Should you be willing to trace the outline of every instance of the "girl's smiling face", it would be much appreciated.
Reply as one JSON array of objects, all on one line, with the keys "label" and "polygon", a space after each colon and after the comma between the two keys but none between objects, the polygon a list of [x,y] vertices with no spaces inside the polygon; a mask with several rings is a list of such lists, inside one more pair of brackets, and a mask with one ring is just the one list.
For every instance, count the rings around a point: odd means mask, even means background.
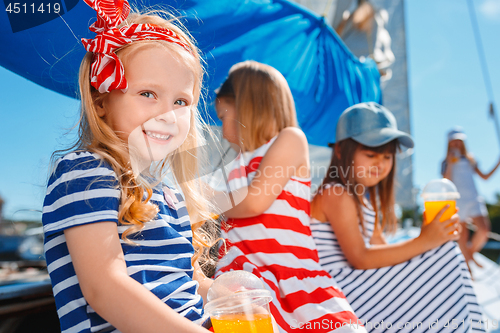
[{"label": "girl's smiling face", "polygon": [[124,56],[122,60],[128,85],[128,89],[125,93],[120,90],[113,90],[106,96],[98,110],[99,114],[123,141],[128,142],[129,151],[133,167],[138,167],[134,171],[141,172],[153,162],[161,160],[180,146],[186,140],[190,127],[191,110],[194,100],[195,77],[191,69],[185,65],[180,57],[166,47],[160,44],[144,44]]},{"label": "girl's smiling face", "polygon": [[353,160],[354,168],[354,178],[356,182],[365,186],[370,187],[374,186],[387,177],[392,169],[394,156],[392,153],[388,152],[378,153],[360,146],[357,147]]}]

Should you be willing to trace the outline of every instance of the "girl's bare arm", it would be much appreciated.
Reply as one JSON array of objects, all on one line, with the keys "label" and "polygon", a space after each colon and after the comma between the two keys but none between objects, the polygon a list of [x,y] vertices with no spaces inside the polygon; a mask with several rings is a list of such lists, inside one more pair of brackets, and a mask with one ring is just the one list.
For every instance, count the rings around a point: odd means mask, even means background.
[{"label": "girl's bare arm", "polygon": [[439,220],[445,209],[440,212],[433,221],[423,228],[420,237],[395,244],[387,244],[373,245],[367,248],[364,242],[359,226],[355,200],[351,195],[344,191],[341,193],[333,191],[324,191],[321,195],[321,206],[326,218],[330,223],[337,237],[340,246],[350,264],[357,269],[369,269],[395,265],[401,263],[410,259],[417,255],[436,247],[448,241],[457,239],[458,235],[450,234],[459,227],[458,215],[447,222],[440,223]]},{"label": "girl's bare arm", "polygon": [[198,292],[202,297],[204,301],[204,306],[207,302],[207,297],[208,289],[210,288],[214,281],[213,279],[206,277],[201,268],[198,262],[196,261],[194,265],[194,267],[193,280],[197,281],[199,283],[199,287]]},{"label": "girl's bare arm", "polygon": [[475,164],[475,171],[482,179],[487,180],[491,177],[493,173],[497,170],[500,165],[500,159],[495,166],[489,173],[485,174],[477,167],[477,164]]},{"label": "girl's bare arm", "polygon": [[254,178],[251,183],[247,188],[247,195],[235,207],[225,212],[226,216],[232,218],[244,218],[256,216],[261,214],[268,209],[282,191],[284,187],[291,177],[295,175],[301,177],[309,177],[308,154],[307,140],[303,132],[296,128],[290,127],[282,130],[279,135],[262,160]]},{"label": "girl's bare arm", "polygon": [[70,228],[64,231],[72,261],[85,299],[96,312],[120,331],[133,333],[138,332],[144,333],[173,332],[197,332],[202,333],[208,331],[178,314],[142,285],[128,275],[123,253],[118,236],[117,225],[113,222],[101,222]]}]

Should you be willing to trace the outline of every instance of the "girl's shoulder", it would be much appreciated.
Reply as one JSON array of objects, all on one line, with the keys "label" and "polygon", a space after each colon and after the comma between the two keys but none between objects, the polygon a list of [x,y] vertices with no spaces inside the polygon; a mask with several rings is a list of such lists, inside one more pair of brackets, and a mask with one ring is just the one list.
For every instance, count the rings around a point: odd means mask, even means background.
[{"label": "girl's shoulder", "polygon": [[343,184],[332,182],[322,185],[322,186],[319,190],[320,193],[327,190],[332,190],[336,189],[341,190],[345,190],[346,187]]},{"label": "girl's shoulder", "polygon": [[100,155],[96,153],[85,150],[79,150],[77,151],[70,152],[62,156],[57,159],[54,166],[54,170],[70,168],[73,169],[91,169],[97,166],[112,169],[111,165]]},{"label": "girl's shoulder", "polygon": [[54,170],[48,181],[43,206],[42,221],[46,237],[59,233],[68,228],[89,223],[109,221],[118,223],[119,202],[121,194],[118,180],[110,165],[98,155],[87,151],[69,152],[57,160]]},{"label": "girl's shoulder", "polygon": [[308,155],[308,142],[306,137],[304,133],[299,128],[295,127],[286,127],[279,132],[269,143],[277,150],[286,154],[290,154],[298,156],[307,157]]},{"label": "girl's shoulder", "polygon": [[[349,209],[353,208],[355,209],[358,204],[354,197],[355,193],[350,193],[350,189],[342,184],[333,182],[324,185],[318,190],[318,194],[323,198],[323,206],[333,206],[338,207],[342,209]],[[370,215],[374,214],[374,210],[369,200],[364,196],[360,205],[362,211]]]},{"label": "girl's shoulder", "polygon": [[67,182],[75,179],[84,180],[105,178],[116,180],[117,176],[111,166],[101,155],[85,150],[76,151],[70,152],[57,159],[50,174],[49,185],[58,180],[63,182]]},{"label": "girl's shoulder", "polygon": [[303,143],[307,143],[307,139],[303,131],[296,127],[287,127],[283,129],[268,141],[257,149],[260,149],[264,147],[269,147],[276,143],[284,142],[285,141],[289,143],[293,143],[293,142],[297,143],[301,142]]},{"label": "girl's shoulder", "polygon": [[353,195],[349,191],[347,187],[337,183],[331,183],[323,186],[323,190],[318,195],[318,201],[317,205],[321,210],[324,215],[324,221],[329,221],[332,225],[343,228],[347,225],[351,225],[351,222],[357,225],[359,220],[358,214],[359,210],[358,205]]},{"label": "girl's shoulder", "polygon": [[348,192],[347,187],[340,183],[332,182],[331,183],[323,184],[318,191],[318,194],[325,196],[330,197],[335,200],[338,197],[343,197],[345,196],[346,198],[350,197],[349,194],[349,190]]},{"label": "girl's shoulder", "polygon": [[476,168],[478,163],[477,162],[473,154],[471,153],[467,153],[466,158],[469,162],[471,164],[472,168]]},{"label": "girl's shoulder", "polygon": [[307,143],[307,139],[305,134],[300,128],[290,126],[292,127],[287,127],[281,130],[276,137],[279,138],[283,138],[296,140]]},{"label": "girl's shoulder", "polygon": [[[307,139],[305,135],[299,128],[293,127],[286,127],[268,141],[253,151],[248,151],[243,154],[246,160],[250,157],[261,156],[265,155],[271,148],[276,151],[288,153],[300,153],[303,149],[300,147],[307,148]],[[296,149],[291,150],[290,147],[294,147]]]},{"label": "girl's shoulder", "polygon": [[322,186],[318,193],[323,199],[323,205],[333,205],[341,207],[349,207],[356,203],[352,195],[349,191],[347,187],[339,183],[329,183]]}]

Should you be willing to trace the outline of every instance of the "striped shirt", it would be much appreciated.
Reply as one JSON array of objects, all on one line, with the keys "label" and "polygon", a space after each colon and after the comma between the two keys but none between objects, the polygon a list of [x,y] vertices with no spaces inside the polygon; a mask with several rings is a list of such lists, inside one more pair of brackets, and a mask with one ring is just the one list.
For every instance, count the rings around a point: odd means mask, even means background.
[{"label": "striped shirt", "polygon": [[49,180],[44,205],[42,218],[45,238],[44,249],[62,332],[119,332],[94,311],[83,296],[67,246],[64,231],[71,227],[100,222],[114,222],[118,224],[118,231],[128,274],[154,294],[166,304],[188,319],[195,321],[201,319],[203,302],[197,291],[198,283],[192,280],[193,270],[191,259],[194,252],[190,222],[182,195],[167,187],[158,186],[153,189],[152,203],[158,206],[159,212],[155,219],[145,224],[145,228],[139,233],[128,237],[138,245],[130,245],[121,240],[121,234],[130,227],[118,223],[118,214],[120,202],[120,191],[117,177],[111,167],[97,155],[89,152],[74,152],[66,155],[57,161],[56,167]]},{"label": "striped shirt", "polygon": [[[311,222],[312,235],[317,244],[320,262],[342,289],[356,314],[369,332],[484,332],[484,327],[480,323],[482,316],[471,282],[471,278],[460,250],[454,242],[450,242],[397,265],[368,270],[354,269],[348,262],[340,247],[336,236],[328,222],[321,222],[313,218]],[[363,207],[363,217],[365,222],[366,232],[363,237],[368,247],[374,229],[375,215],[372,209]]]},{"label": "striped shirt", "polygon": [[[270,308],[281,332],[366,332],[362,325],[357,325],[357,319],[341,290],[337,288],[333,279],[319,264],[317,251],[309,228],[310,198],[310,179],[291,177],[278,197],[263,214],[250,218],[230,219],[222,232],[227,241],[227,253],[222,249],[215,276],[231,270],[243,270],[251,272],[260,278],[266,289],[270,291],[273,298]],[[259,171],[260,162],[277,137],[255,150],[242,154],[235,161],[228,178],[230,189],[237,189],[248,185]]]}]

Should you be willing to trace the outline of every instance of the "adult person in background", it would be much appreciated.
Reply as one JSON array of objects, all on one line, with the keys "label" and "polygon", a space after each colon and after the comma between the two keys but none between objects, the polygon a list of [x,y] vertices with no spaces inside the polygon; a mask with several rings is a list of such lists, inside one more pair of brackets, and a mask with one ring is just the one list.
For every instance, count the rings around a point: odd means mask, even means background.
[{"label": "adult person in background", "polygon": [[[468,153],[465,145],[466,135],[460,127],[456,127],[448,133],[448,145],[446,158],[442,163],[442,173],[443,177],[451,180],[456,185],[461,197],[457,200],[458,212],[461,221],[464,225],[459,241],[459,245],[468,264],[472,260],[477,264],[473,258],[473,254],[481,250],[487,241],[491,225],[484,200],[478,193],[473,177],[474,173],[478,175],[486,181],[497,169],[500,165],[500,159],[492,170],[488,173],[484,173],[478,168],[478,164],[471,153]],[[465,224],[470,219],[476,227],[474,234],[471,239],[469,231]]]}]

